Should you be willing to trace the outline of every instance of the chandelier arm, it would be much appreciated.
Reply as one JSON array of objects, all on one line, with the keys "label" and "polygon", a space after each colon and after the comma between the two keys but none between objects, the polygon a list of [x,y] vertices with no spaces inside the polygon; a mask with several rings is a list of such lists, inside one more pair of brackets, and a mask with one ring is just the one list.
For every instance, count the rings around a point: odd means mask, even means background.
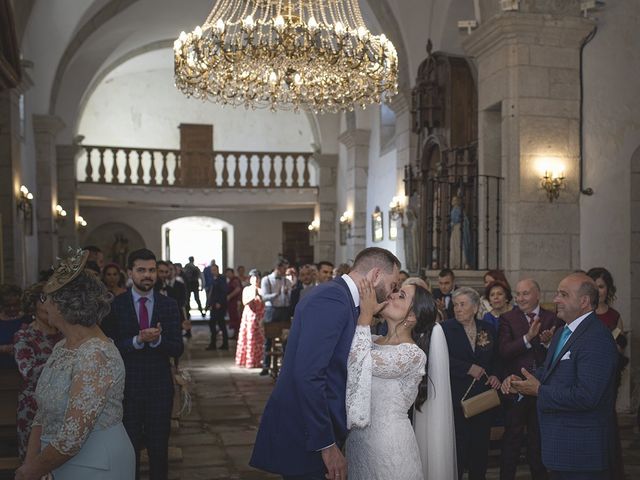
[{"label": "chandelier arm", "polygon": [[347,0],[350,10],[351,11],[353,16],[358,24],[357,27],[363,26],[363,27],[367,28],[366,24],[363,19],[359,5],[358,0]]}]

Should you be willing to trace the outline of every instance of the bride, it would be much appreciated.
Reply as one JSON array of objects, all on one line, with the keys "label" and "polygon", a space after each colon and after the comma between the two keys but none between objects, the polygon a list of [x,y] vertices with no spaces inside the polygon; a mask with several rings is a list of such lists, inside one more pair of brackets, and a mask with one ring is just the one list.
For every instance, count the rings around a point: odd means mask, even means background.
[{"label": "bride", "polygon": [[[348,361],[347,400],[347,424],[350,431],[346,445],[349,480],[393,480],[435,480],[456,478],[455,445],[449,381],[448,353],[442,329],[435,322],[437,310],[431,292],[419,285],[404,285],[383,304],[377,304],[373,288],[368,281],[360,283],[360,314]],[[373,316],[378,312],[387,321],[389,333],[385,337],[371,336],[370,327]],[[415,401],[416,435],[413,431],[407,412]],[[429,361],[438,371],[426,373],[427,354]]]}]

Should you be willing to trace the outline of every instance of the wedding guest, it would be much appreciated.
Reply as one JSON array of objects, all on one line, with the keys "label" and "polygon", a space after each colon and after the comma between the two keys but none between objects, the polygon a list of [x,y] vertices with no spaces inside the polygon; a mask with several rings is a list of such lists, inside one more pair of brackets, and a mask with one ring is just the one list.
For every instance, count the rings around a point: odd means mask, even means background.
[{"label": "wedding guest", "polygon": [[409,277],[409,273],[404,270],[401,270],[399,273],[399,283],[401,284],[405,282]]},{"label": "wedding guest", "polygon": [[470,398],[491,389],[498,389],[501,384],[494,372],[497,358],[497,334],[493,326],[475,317],[479,306],[479,295],[473,288],[461,287],[452,292],[452,301],[454,308],[454,318],[446,320],[441,324],[446,338],[449,354],[451,389],[454,417],[458,471],[458,478],[462,479],[464,471],[469,471],[469,480],[485,479],[488,458],[491,423],[494,415],[493,408],[467,419],[462,412],[461,402],[464,397]]},{"label": "wedding guest", "polygon": [[341,263],[336,267],[334,268],[333,277],[336,278],[349,273],[351,269],[351,266],[347,263]]},{"label": "wedding guest", "polygon": [[212,283],[210,293],[208,298],[208,302],[210,306],[210,318],[209,322],[210,332],[210,342],[206,350],[217,350],[217,333],[218,329],[222,333],[223,341],[221,347],[222,350],[228,350],[228,334],[225,320],[225,316],[227,309],[227,284],[226,277],[220,274],[218,265],[214,265],[210,266],[212,274]]},{"label": "wedding guest", "polygon": [[260,275],[258,271],[254,269],[250,271],[250,285],[244,288],[242,294],[242,300],[244,307],[242,315],[242,319],[238,335],[235,361],[237,366],[249,368],[260,368],[262,362],[264,343],[264,334],[262,326],[262,321],[264,310],[264,304],[261,297],[260,284]]},{"label": "wedding guest", "polygon": [[432,292],[437,304],[438,308],[446,319],[455,317],[454,316],[452,297],[452,292],[457,288],[455,284],[455,275],[453,271],[447,268],[445,268],[438,273],[438,288],[434,288]]},{"label": "wedding guest", "polygon": [[627,345],[627,339],[624,333],[624,326],[620,314],[610,305],[615,301],[616,295],[616,289],[612,275],[608,270],[602,267],[597,267],[589,270],[586,274],[594,280],[597,287],[599,296],[598,301],[598,305],[595,311],[597,317],[612,333],[614,337],[618,351],[618,365],[616,371],[616,386],[614,400],[613,404],[614,406],[613,418],[614,434],[616,446],[615,457],[611,467],[611,480],[624,480],[624,465],[622,457],[622,450],[617,419],[617,414],[615,407],[621,382],[622,372],[630,360],[624,355],[624,351]]},{"label": "wedding guest", "polygon": [[109,263],[104,268],[102,274],[102,280],[108,289],[115,297],[126,292],[125,280],[124,274],[118,265],[114,263]]},{"label": "wedding guest", "polygon": [[85,270],[88,252],[83,252],[61,262],[44,288],[40,301],[43,302],[49,324],[61,331],[65,338],[56,345],[41,374],[35,392],[38,407],[28,445],[25,462],[16,472],[15,480],[37,480],[49,474],[58,480],[133,480],[135,473],[135,457],[132,445],[122,424],[123,409],[122,405],[125,375],[123,360],[114,344],[103,334],[98,325],[109,312],[111,296],[97,276]]},{"label": "wedding guest", "polygon": [[51,354],[55,345],[63,338],[61,333],[54,327],[49,324],[46,308],[39,300],[43,290],[44,283],[38,283],[26,290],[23,297],[23,305],[26,313],[33,315],[34,321],[17,331],[14,337],[14,356],[19,372],[23,379],[23,383],[18,394],[17,419],[18,448],[20,458],[24,461],[32,423],[36,413],[37,407],[35,396],[36,385],[47,360]]},{"label": "wedding guest", "polygon": [[250,274],[248,277],[246,274],[246,270],[244,266],[243,265],[239,265],[236,269],[236,273],[241,283],[243,288],[250,285]]},{"label": "wedding guest", "polygon": [[15,369],[16,365],[14,359],[14,336],[17,331],[31,320],[22,310],[21,306],[22,289],[15,285],[0,285],[0,369]]},{"label": "wedding guest", "polygon": [[484,297],[488,299],[490,303],[490,310],[484,314],[483,319],[485,322],[490,323],[498,332],[499,326],[499,319],[501,315],[509,311],[513,308],[511,303],[513,298],[511,291],[507,284],[500,281],[494,281],[485,288]]},{"label": "wedding guest", "polygon": [[229,328],[233,329],[234,333],[233,334],[235,337],[240,327],[241,316],[237,306],[241,300],[242,292],[243,288],[239,279],[236,275],[233,268],[225,268],[225,274],[227,281],[227,312],[229,319]]},{"label": "wedding guest", "polygon": [[[501,270],[490,270],[485,273],[483,277],[484,285],[485,290],[491,284],[497,281],[505,285],[510,292],[511,290],[510,285],[506,278],[505,273]],[[488,296],[485,294],[483,294],[480,299],[480,307],[478,313],[478,318],[483,319],[486,313],[491,311],[492,309]]]}]

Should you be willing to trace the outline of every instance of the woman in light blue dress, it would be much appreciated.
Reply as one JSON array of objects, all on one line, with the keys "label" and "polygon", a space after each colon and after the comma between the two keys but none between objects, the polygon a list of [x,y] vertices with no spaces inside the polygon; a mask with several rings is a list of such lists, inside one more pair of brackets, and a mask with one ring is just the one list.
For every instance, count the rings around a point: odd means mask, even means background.
[{"label": "woman in light blue dress", "polygon": [[46,285],[41,300],[47,310],[49,322],[64,334],[65,339],[58,343],[43,369],[35,392],[38,408],[29,441],[25,462],[16,472],[16,480],[40,480],[43,476],[59,480],[133,480],[135,476],[135,453],[122,423],[125,369],[118,350],[97,326],[109,311],[110,295],[96,275],[83,269],[88,255],[81,251],[74,256],[62,262]]}]

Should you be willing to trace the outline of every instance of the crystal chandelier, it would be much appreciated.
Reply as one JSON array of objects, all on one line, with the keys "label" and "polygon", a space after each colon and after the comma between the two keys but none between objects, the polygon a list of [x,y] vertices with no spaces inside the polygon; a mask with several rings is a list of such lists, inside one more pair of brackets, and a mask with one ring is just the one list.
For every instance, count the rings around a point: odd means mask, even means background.
[{"label": "crystal chandelier", "polygon": [[175,84],[185,95],[235,106],[281,109],[308,109],[317,113],[351,110],[357,105],[364,108],[368,104],[389,101],[397,92],[398,59],[394,45],[383,35],[373,35],[364,24],[357,0],[217,0],[205,23],[189,33],[182,32],[174,44]]}]

